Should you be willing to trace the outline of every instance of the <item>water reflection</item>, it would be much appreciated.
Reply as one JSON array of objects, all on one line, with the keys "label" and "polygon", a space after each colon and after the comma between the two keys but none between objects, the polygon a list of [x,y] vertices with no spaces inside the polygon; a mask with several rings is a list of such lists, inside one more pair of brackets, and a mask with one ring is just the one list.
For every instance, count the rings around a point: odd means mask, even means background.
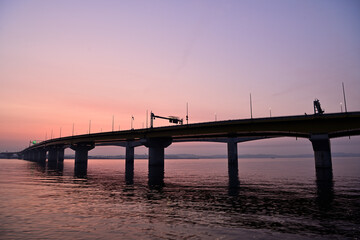
[{"label": "water reflection", "polygon": [[[134,184],[134,169],[129,168],[118,172],[114,170],[118,163],[109,161],[90,170],[87,176],[85,168],[74,177],[86,177],[86,180],[72,177],[73,164],[69,164],[71,171],[65,171],[65,176],[60,176],[56,178],[49,178],[48,181],[58,182],[57,189],[60,198],[62,193],[68,198],[79,199],[76,194],[80,194],[87,206],[92,203],[93,209],[100,207],[106,216],[120,216],[125,219],[130,216],[143,222],[148,218],[156,219],[158,223],[164,222],[179,225],[184,224],[211,226],[217,228],[232,229],[241,228],[271,231],[304,235],[332,233],[347,237],[347,229],[342,224],[346,221],[350,227],[358,226],[359,221],[357,217],[360,211],[359,207],[354,199],[358,196],[335,195],[332,173],[320,172],[316,175],[318,179],[309,181],[304,178],[294,179],[283,178],[281,174],[271,177],[262,176],[250,177],[240,176],[241,186],[239,179],[239,171],[235,168],[228,168],[228,176],[217,174],[219,170],[213,171],[217,165],[207,172],[199,172],[193,175],[180,174],[175,177],[171,175],[164,179],[164,167],[150,167],[148,176],[146,172],[148,167],[145,163],[135,167],[138,172],[140,167],[143,174],[137,175]],[[36,170],[44,173],[44,165],[37,164]],[[209,184],[209,173],[214,180]],[[353,227],[352,234],[360,232]],[[127,206],[131,210],[122,213]],[[54,176],[47,170],[47,176]],[[194,167],[202,166],[193,164]],[[182,238],[178,234],[176,238]]]},{"label": "water reflection", "polygon": [[149,166],[148,179],[148,184],[150,188],[162,188],[164,185],[164,166]]},{"label": "water reflection", "polygon": [[236,167],[230,167],[229,165],[228,172],[229,180],[228,184],[229,184],[228,188],[228,192],[229,196],[237,196],[239,193],[239,187],[240,183],[239,178],[237,165]]},{"label": "water reflection", "polygon": [[38,172],[42,173],[45,173],[46,171],[46,162],[38,162],[32,165],[36,167],[35,168]]},{"label": "water reflection", "polygon": [[86,178],[87,176],[87,164],[75,164],[74,171],[74,176],[78,178]]},{"label": "water reflection", "polygon": [[132,185],[134,182],[134,164],[133,162],[129,164],[130,163],[126,162],[125,173],[125,181],[127,185]]},{"label": "water reflection", "polygon": [[333,174],[332,169],[316,169],[316,176],[317,196],[317,201],[319,205],[319,207],[323,209],[329,209],[334,198],[334,187]]},{"label": "water reflection", "polygon": [[48,162],[47,167],[48,171],[52,172],[56,172],[57,174],[62,175],[64,167],[64,163],[62,162]]}]

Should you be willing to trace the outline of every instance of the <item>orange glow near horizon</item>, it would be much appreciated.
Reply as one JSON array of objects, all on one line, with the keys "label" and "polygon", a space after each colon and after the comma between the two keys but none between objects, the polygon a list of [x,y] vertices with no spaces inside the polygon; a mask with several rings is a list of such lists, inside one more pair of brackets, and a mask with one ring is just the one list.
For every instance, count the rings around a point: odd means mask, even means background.
[{"label": "orange glow near horizon", "polygon": [[[178,116],[185,119],[187,102],[189,105],[189,123],[219,120],[250,118],[249,94],[252,94],[254,117],[268,117],[270,107],[273,116],[298,115],[313,112],[312,101],[317,97],[327,113],[340,111],[340,104],[343,100],[341,82],[345,83],[349,111],[360,111],[360,39],[359,16],[360,4],[356,2],[294,2],[282,1],[270,4],[266,1],[229,1],[225,4],[220,1],[178,2],[137,2],[109,1],[105,4],[97,1],[81,2],[46,2],[33,0],[23,3],[3,0],[0,4],[0,151],[20,150],[32,139],[42,139],[60,136],[70,136],[75,125],[75,134],[84,134],[88,132],[91,119],[91,132],[111,131],[113,115],[115,120],[114,129],[129,130],[134,115],[134,128],[146,127],[146,111],[163,116]],[[358,142],[355,137],[350,151],[358,152]],[[155,127],[168,125],[167,121],[155,120]]]}]

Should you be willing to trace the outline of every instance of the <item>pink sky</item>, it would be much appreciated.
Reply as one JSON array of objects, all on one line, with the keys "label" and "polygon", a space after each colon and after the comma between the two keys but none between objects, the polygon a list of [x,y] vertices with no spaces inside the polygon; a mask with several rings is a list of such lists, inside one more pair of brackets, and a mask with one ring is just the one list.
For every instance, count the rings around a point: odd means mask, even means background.
[{"label": "pink sky", "polygon": [[[270,107],[273,116],[296,115],[313,112],[312,100],[318,98],[327,113],[340,111],[340,104],[343,100],[341,82],[345,82],[348,111],[360,111],[360,2],[356,0],[340,1],[281,1],[91,1],[39,1],[1,0],[0,5],[0,151],[13,151],[20,150],[28,145],[29,140],[49,138],[53,131],[53,137],[58,137],[61,131],[63,136],[71,134],[73,123],[77,134],[87,133],[91,119],[91,132],[111,131],[113,115],[115,119],[115,128],[130,129],[132,114],[135,118],[134,127],[139,128],[146,124],[146,112],[151,110],[160,115],[185,117],[188,101],[190,122],[213,121],[216,115],[218,120],[249,118],[249,93],[252,93],[254,118],[269,116]],[[311,143],[307,140],[286,139],[245,143],[241,152],[282,154],[285,144],[290,153],[311,153]],[[226,146],[221,144],[179,144],[169,147],[167,153],[208,153],[225,154]],[[359,152],[360,136],[350,139],[332,140],[332,150],[339,152]],[[102,148],[93,151],[97,153],[117,152],[117,149]],[[167,125],[166,121],[156,120],[156,126]]]}]

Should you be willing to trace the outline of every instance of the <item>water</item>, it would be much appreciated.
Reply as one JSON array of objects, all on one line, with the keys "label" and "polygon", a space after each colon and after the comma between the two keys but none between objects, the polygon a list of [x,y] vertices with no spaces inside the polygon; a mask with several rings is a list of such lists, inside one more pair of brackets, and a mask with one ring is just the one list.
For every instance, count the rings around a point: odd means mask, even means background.
[{"label": "water", "polygon": [[334,158],[333,163],[333,181],[316,181],[313,159],[239,159],[239,183],[233,176],[229,179],[226,159],[172,160],[165,160],[165,177],[162,185],[149,185],[147,160],[135,160],[133,183],[125,181],[125,160],[89,160],[87,177],[74,177],[74,160],[65,160],[63,169],[52,169],[29,161],[0,159],[0,239],[237,239],[358,239],[360,235],[360,158]]}]

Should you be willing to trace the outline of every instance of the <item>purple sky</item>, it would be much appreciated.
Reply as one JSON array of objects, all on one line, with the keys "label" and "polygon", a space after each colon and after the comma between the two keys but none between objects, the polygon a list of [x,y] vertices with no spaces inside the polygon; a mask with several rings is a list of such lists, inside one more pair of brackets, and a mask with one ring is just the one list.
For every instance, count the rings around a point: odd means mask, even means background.
[{"label": "purple sky", "polygon": [[[172,115],[184,117],[188,101],[190,122],[213,121],[216,115],[218,120],[249,118],[249,93],[252,93],[254,118],[269,116],[271,110],[273,116],[297,115],[313,112],[312,102],[317,97],[327,113],[339,112],[343,101],[341,82],[345,83],[348,111],[360,111],[360,0],[322,0],[226,1],[71,1],[0,0],[0,151],[20,150],[28,145],[29,140],[54,137],[59,137],[61,128],[63,136],[71,134],[73,123],[77,134],[86,133],[91,119],[93,132],[110,131],[114,115],[116,128],[129,129],[132,114],[135,118],[134,127],[141,128],[146,123],[146,110],[165,116]],[[285,138],[243,144],[239,146],[239,153],[272,153],[283,154],[285,145],[288,153],[311,153],[310,141]],[[167,149],[167,153],[225,153],[225,144],[176,144]],[[332,140],[332,151],[360,153],[360,137]],[[93,153],[124,152],[113,148],[97,148]],[[165,121],[158,120],[156,126],[167,125]]]}]

